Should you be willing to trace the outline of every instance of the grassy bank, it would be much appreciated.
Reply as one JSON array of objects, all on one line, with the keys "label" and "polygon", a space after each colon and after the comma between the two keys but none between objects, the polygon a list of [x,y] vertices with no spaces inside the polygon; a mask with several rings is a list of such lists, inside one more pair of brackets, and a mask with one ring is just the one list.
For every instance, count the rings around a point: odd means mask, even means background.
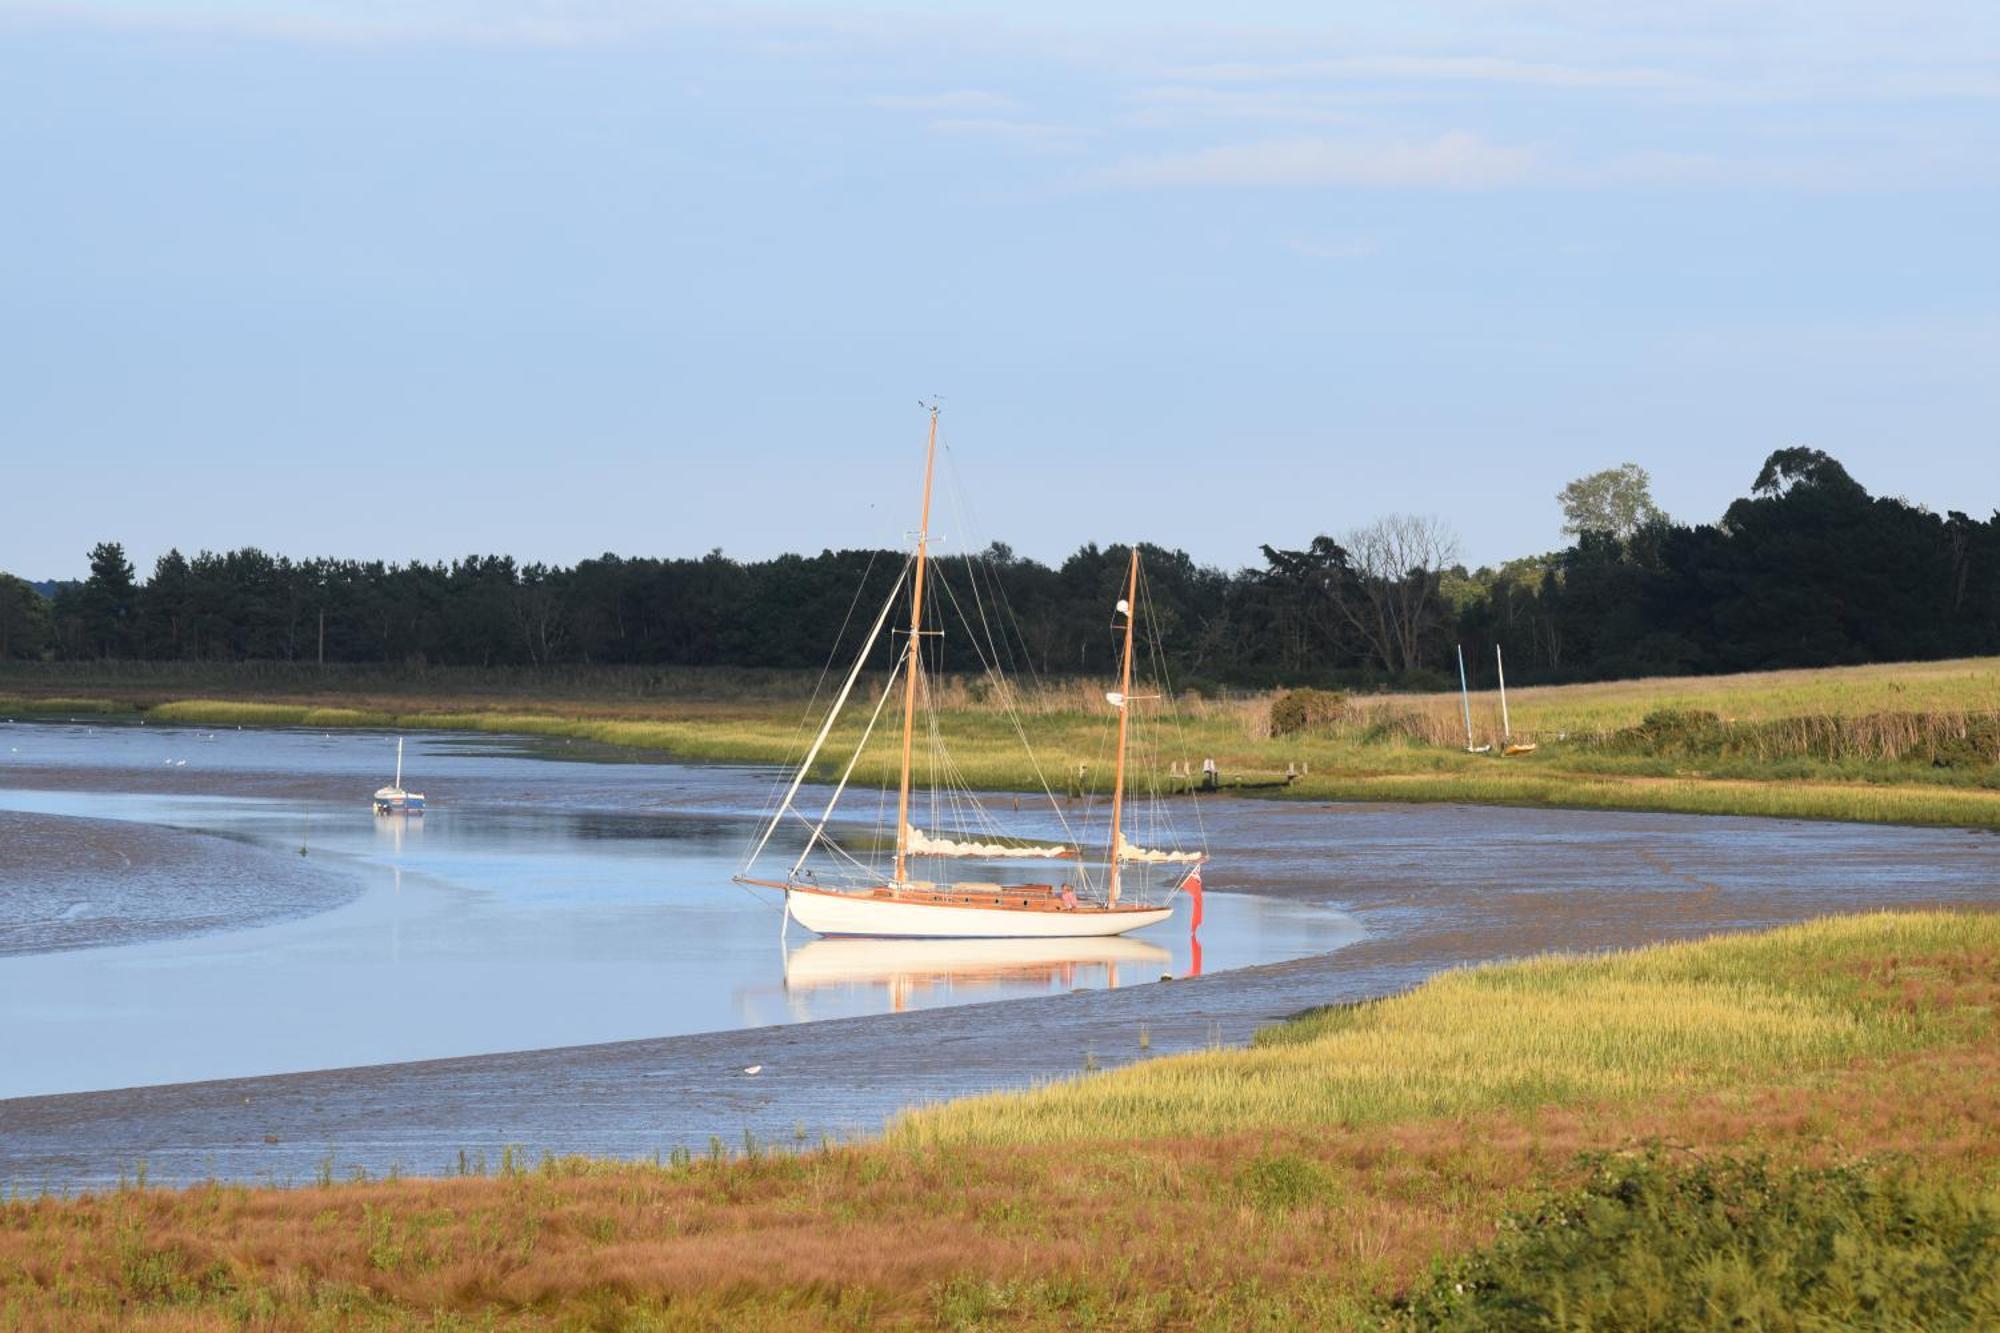
[{"label": "grassy bank", "polygon": [[[1780,816],[2000,828],[2000,658],[1529,689],[1509,694],[1513,737],[1537,743],[1533,753],[1503,756],[1497,695],[1472,696],[1474,738],[1492,752],[1467,754],[1461,702],[1455,694],[1361,696],[1305,734],[1272,735],[1270,696],[1186,700],[1152,732],[1151,766],[1215,758],[1228,785],[1311,799],[1443,801]],[[0,671],[0,716],[108,716],[122,712],[185,725],[433,728],[528,734],[648,748],[695,760],[783,763],[803,753],[810,679],[785,673],[574,671],[538,678],[528,673],[338,671],[318,678],[309,669],[244,667],[241,688],[227,688],[230,668],[110,666]],[[1035,761],[1026,759],[1011,717],[980,680],[938,682],[939,721],[959,776],[976,786],[1005,790],[1066,789],[1082,766],[1088,787],[1101,788],[1110,767],[1108,713],[1094,684],[1059,685],[1013,697]],[[895,769],[893,728],[882,728],[855,772],[860,784],[884,782]],[[852,708],[819,766],[827,777],[857,742],[867,707]]]},{"label": "grassy bank", "polygon": [[1592,958],[1555,957],[1443,974],[1410,994],[1311,1014],[1260,1033],[1252,1048],[1165,1059],[1027,1094],[970,1099],[903,1118],[891,1137],[912,1146],[969,1147],[1061,1142],[1115,1135],[1147,1138],[1229,1131],[1271,1131],[1301,1124],[1352,1126],[1520,1109],[1544,1103],[1684,1095],[1747,1079],[1789,1075],[1919,1048],[1963,1015],[1910,1011],[1878,1003],[1860,964],[1884,949],[1936,958],[2000,945],[2000,918],[1936,916],[1839,918],[1760,936],[1743,936]]},{"label": "grassy bank", "polygon": [[75,1200],[16,1198],[0,1206],[0,1324],[29,1327],[752,1327],[1522,1327],[1535,1303],[1692,1328],[1757,1314],[1763,1326],[1976,1326],[2000,1313],[2000,1269],[1992,1242],[2000,1209],[2000,915],[1882,914],[1599,958],[1548,960],[1448,974],[1398,999],[1307,1016],[1268,1032],[1253,1048],[1163,1059],[1017,1096],[985,1098],[909,1114],[873,1144],[652,1166],[579,1160],[509,1163],[495,1176],[255,1189],[121,1190]]}]

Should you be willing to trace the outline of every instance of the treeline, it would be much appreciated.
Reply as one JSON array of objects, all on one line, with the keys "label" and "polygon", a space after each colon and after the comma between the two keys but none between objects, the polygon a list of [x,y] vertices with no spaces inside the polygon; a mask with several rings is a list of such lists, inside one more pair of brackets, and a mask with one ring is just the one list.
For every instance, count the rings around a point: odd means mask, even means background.
[{"label": "treeline", "polygon": [[[1564,551],[1471,571],[1456,562],[1451,534],[1435,521],[1396,517],[1297,549],[1263,548],[1263,566],[1230,572],[1199,565],[1179,550],[1145,547],[1149,611],[1168,665],[1183,682],[1254,686],[1283,683],[1438,685],[1451,676],[1457,643],[1483,668],[1498,642],[1518,680],[1569,680],[1855,663],[2000,652],[2000,511],[1983,521],[1871,495],[1834,460],[1812,449],[1773,453],[1746,495],[1713,524],[1676,524],[1653,507],[1638,468],[1600,474],[1563,492],[1575,539]],[[843,551],[742,563],[716,552],[695,560],[603,557],[561,568],[490,555],[437,564],[285,559],[254,550],[163,556],[142,582],[115,542],[92,550],[90,577],[45,597],[23,581],[0,574],[0,657],[536,666],[598,664],[819,668],[842,633],[853,643],[905,564],[901,552]],[[936,561],[933,592],[951,624],[987,625],[1005,645],[1004,667],[1047,675],[1106,673],[1115,653],[1108,608],[1121,592],[1127,551],[1087,545],[1053,568],[996,545],[980,555]],[[947,634],[938,647],[947,670],[978,671],[984,633]],[[1591,482],[1628,489],[1609,503],[1571,503]]]}]

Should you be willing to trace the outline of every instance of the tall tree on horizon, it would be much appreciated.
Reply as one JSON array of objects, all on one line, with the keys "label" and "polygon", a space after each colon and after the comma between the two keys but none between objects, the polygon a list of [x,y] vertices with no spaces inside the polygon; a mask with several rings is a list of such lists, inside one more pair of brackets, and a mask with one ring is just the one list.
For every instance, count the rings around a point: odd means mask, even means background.
[{"label": "tall tree on horizon", "polygon": [[1621,542],[1628,541],[1642,528],[1665,520],[1666,514],[1654,503],[1650,491],[1650,477],[1645,467],[1629,462],[1570,481],[1556,496],[1564,516],[1563,534],[1577,540],[1588,534],[1607,534]]},{"label": "tall tree on horizon", "polygon": [[133,567],[119,542],[100,542],[90,550],[90,575],[76,591],[77,618],[86,654],[98,657],[124,657],[133,646],[137,592]]}]

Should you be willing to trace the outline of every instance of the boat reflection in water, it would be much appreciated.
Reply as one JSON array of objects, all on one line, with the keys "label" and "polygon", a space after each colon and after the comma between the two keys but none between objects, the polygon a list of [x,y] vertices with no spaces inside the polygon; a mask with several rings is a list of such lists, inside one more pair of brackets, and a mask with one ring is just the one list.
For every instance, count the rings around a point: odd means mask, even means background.
[{"label": "boat reflection in water", "polygon": [[1137,938],[1113,936],[1077,938],[904,939],[841,937],[815,939],[784,953],[785,988],[794,1009],[810,1009],[812,993],[882,988],[892,1013],[943,1001],[957,992],[988,989],[1022,993],[1037,987],[1053,991],[1085,986],[1115,989],[1124,981],[1155,981],[1173,965],[1170,951]]}]

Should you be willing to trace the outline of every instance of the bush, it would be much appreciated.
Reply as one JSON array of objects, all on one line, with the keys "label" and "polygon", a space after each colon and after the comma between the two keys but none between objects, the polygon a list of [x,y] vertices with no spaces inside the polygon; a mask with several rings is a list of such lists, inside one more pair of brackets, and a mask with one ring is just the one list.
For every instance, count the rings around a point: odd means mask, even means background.
[{"label": "bush", "polygon": [[1768,1329],[1890,1328],[1940,1330],[2000,1327],[2000,1200],[1965,1183],[1850,1167],[1776,1171],[1757,1159],[1675,1169],[1651,1157],[1601,1162],[1588,1187],[1503,1223],[1502,1236],[1489,1247],[1440,1271],[1428,1286],[1385,1312],[1393,1323],[1422,1328]]},{"label": "bush", "polygon": [[1658,709],[1647,714],[1637,726],[1619,730],[1606,739],[1605,747],[1615,752],[1659,756],[1712,757],[1723,753],[1730,738],[1729,726],[1716,713],[1704,710]]},{"label": "bush", "polygon": [[1270,1154],[1256,1157],[1238,1171],[1235,1182],[1240,1196],[1252,1207],[1262,1212],[1284,1212],[1301,1208],[1309,1204],[1329,1202],[1338,1192],[1333,1178],[1317,1162],[1292,1154]]},{"label": "bush", "polygon": [[1330,726],[1344,715],[1347,696],[1338,692],[1307,688],[1285,691],[1272,701],[1269,714],[1270,729],[1273,736],[1288,736],[1310,733]]}]

